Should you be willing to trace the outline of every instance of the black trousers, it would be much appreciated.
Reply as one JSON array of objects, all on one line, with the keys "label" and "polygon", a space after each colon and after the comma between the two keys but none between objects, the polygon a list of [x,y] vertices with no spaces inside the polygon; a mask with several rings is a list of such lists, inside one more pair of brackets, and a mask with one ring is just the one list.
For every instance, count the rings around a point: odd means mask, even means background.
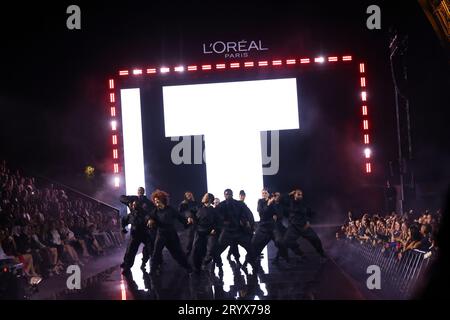
[{"label": "black trousers", "polygon": [[[144,261],[144,255],[149,253],[153,251],[154,240],[149,233],[145,232],[140,232],[132,235],[131,234],[131,238],[128,244],[127,249],[124,256],[124,260],[122,265],[124,269],[129,269],[133,266],[136,254],[141,243],[144,244],[143,255],[143,263]],[[145,262],[149,259],[147,258]]]},{"label": "black trousers", "polygon": [[234,245],[231,245],[229,249],[228,256],[229,258],[232,254],[234,256],[236,260],[239,260],[240,256],[240,255],[239,251],[238,246],[237,244],[232,244]]},{"label": "black trousers", "polygon": [[182,267],[186,269],[190,269],[189,262],[188,264],[187,258],[181,247],[181,244],[177,233],[175,229],[158,229],[156,235],[153,253],[151,261],[151,269],[154,270],[159,267],[162,262],[162,252],[165,246],[171,255]]},{"label": "black trousers", "polygon": [[252,236],[251,234],[240,231],[231,230],[223,229],[218,239],[217,254],[221,255],[225,249],[229,246],[238,245],[242,246],[247,252],[246,259],[253,267],[256,267],[256,256],[253,247],[251,243]]},{"label": "black trousers", "polygon": [[320,255],[324,255],[324,252],[321,241],[319,237],[311,227],[306,228],[306,229],[302,226],[290,224],[287,229],[283,239],[284,246],[292,250],[297,254],[303,255],[297,242],[300,237],[302,237],[309,241],[316,250]]},{"label": "black trousers", "polygon": [[193,262],[195,269],[199,270],[202,264],[208,264],[212,259],[217,266],[222,266],[222,261],[220,255],[217,254],[218,236],[216,235],[212,235],[208,232],[197,231],[194,238],[193,247]]},{"label": "black trousers", "polygon": [[156,237],[156,230],[152,229],[151,228],[148,232],[150,239],[150,241],[145,244],[144,243],[144,247],[142,251],[143,254],[142,259],[142,264],[145,265],[149,260],[153,253],[155,239]]},{"label": "black trousers", "polygon": [[197,226],[194,224],[190,224],[192,225],[188,225],[186,232],[186,255],[189,256],[192,250],[193,246],[194,239],[196,234]]},{"label": "black trousers", "polygon": [[275,245],[278,249],[280,256],[287,258],[287,249],[284,245],[283,240],[284,233],[282,229],[276,227],[264,226],[258,226],[256,231],[252,238],[252,245],[254,249],[256,256],[259,256],[264,248],[270,241],[274,241]]}]

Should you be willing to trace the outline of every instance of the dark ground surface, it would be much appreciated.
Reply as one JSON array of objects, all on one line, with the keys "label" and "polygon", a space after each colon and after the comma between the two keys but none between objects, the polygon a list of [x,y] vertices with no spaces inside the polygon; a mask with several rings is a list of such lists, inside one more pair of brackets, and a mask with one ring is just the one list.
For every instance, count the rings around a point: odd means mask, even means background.
[{"label": "dark ground surface", "polygon": [[[142,255],[138,253],[130,276],[124,277],[121,273],[119,265],[123,257],[124,247],[117,250],[110,255],[101,259],[103,268],[97,268],[93,265],[87,265],[82,269],[83,279],[90,277],[81,290],[65,290],[65,280],[67,276],[60,276],[59,282],[50,278],[54,289],[51,288],[51,283],[43,284],[39,293],[34,299],[98,300],[254,300],[343,299],[364,299],[357,287],[349,276],[337,265],[332,257],[322,264],[318,255],[306,241],[300,240],[302,247],[306,254],[306,259],[301,260],[291,254],[292,260],[289,264],[283,261],[275,265],[272,261],[276,254],[276,249],[271,242],[264,251],[264,256],[261,262],[263,271],[254,276],[250,267],[238,267],[233,259],[226,259],[227,251],[222,254],[223,264],[223,275],[216,266],[214,272],[204,270],[199,274],[189,275],[174,261],[168,252],[164,250],[164,263],[161,274],[157,276],[148,275],[149,265],[144,273],[140,268]],[[328,234],[320,232],[326,249],[333,242]],[[240,261],[244,262],[245,250],[240,247],[241,255]],[[183,233],[179,236],[183,240]]]}]

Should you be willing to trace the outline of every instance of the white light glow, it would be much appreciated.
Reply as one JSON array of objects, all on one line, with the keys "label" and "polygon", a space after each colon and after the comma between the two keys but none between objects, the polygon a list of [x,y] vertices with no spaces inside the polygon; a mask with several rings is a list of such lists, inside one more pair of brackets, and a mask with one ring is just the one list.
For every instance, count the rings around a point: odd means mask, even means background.
[{"label": "white light glow", "polygon": [[184,72],[184,67],[182,66],[178,66],[174,68],[174,71],[177,72]]},{"label": "white light glow", "polygon": [[[256,210],[257,201],[260,196],[260,191],[263,187],[263,180],[261,142],[260,132],[270,130],[299,129],[299,120],[297,98],[297,86],[295,78],[283,79],[250,81],[174,86],[163,87],[165,133],[166,137],[196,135],[205,135],[205,148],[208,191],[222,198],[224,189],[231,188],[237,199],[239,190],[244,189],[247,195],[246,202],[255,216],[255,220],[260,220]],[[211,121],[216,118],[220,121]]]},{"label": "white light glow", "polygon": [[111,127],[113,131],[117,130],[117,121],[113,120],[112,122],[111,120]]},{"label": "white light glow", "polygon": [[126,191],[127,194],[135,194],[138,187],[145,186],[143,147],[141,112],[140,89],[136,88],[132,89],[122,89],[121,92],[123,143],[124,151],[124,164]]},{"label": "white light glow", "polygon": [[161,69],[160,67],[160,72],[163,73],[168,73],[170,70],[170,68],[166,67],[162,67]]},{"label": "white light glow", "polygon": [[370,158],[371,156],[371,150],[370,148],[366,148],[365,147],[364,152],[366,158]]},{"label": "white light glow", "polygon": [[361,92],[361,95],[362,101],[366,101],[367,99],[367,95],[366,91]]},{"label": "white light glow", "polygon": [[313,60],[318,63],[323,63],[325,61],[324,57],[318,57]]}]

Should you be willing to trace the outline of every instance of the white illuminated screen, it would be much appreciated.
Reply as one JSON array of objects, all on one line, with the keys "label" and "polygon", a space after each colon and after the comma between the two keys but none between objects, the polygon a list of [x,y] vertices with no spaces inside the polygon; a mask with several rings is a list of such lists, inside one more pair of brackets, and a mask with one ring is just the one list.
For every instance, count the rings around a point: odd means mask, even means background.
[{"label": "white illuminated screen", "polygon": [[121,89],[121,96],[122,128],[123,136],[124,158],[126,193],[129,194],[136,194],[138,187],[145,187],[145,181],[143,147],[141,113],[140,88],[134,88],[132,89]]},{"label": "white illuminated screen", "polygon": [[245,201],[255,216],[255,220],[260,220],[256,210],[263,186],[263,178],[261,144],[260,132],[270,130],[299,129],[299,123],[297,92],[297,86],[295,78],[264,80],[173,86],[163,86],[165,137],[199,135],[204,135],[208,193],[212,193],[223,200],[223,193],[226,188],[233,189],[234,198],[238,199],[239,190],[245,190],[247,196]]}]

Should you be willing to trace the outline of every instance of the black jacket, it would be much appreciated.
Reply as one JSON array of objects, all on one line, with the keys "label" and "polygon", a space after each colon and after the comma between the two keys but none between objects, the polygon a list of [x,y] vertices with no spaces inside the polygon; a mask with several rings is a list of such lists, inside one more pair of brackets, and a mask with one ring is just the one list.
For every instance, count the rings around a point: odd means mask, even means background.
[{"label": "black jacket", "polygon": [[186,218],[191,217],[195,219],[196,219],[196,213],[200,206],[199,205],[196,201],[191,201],[183,200],[180,204],[178,208],[180,213],[182,213]]},{"label": "black jacket", "polygon": [[200,232],[210,233],[213,229],[217,231],[221,228],[221,221],[219,213],[217,209],[211,206],[207,207],[203,206],[196,212],[197,230]]},{"label": "black jacket", "polygon": [[230,231],[237,231],[242,230],[245,226],[247,222],[251,223],[253,217],[250,217],[251,213],[247,206],[243,202],[233,199],[229,200],[225,200],[221,202],[218,207],[220,215],[223,220],[223,229]]},{"label": "black jacket", "polygon": [[150,214],[150,218],[154,220],[158,229],[162,231],[167,230],[175,230],[175,223],[177,220],[187,228],[187,218],[171,206],[167,206],[162,209],[155,208]]},{"label": "black jacket", "polygon": [[120,196],[120,202],[128,206],[133,202],[137,200],[138,201],[140,201],[143,208],[143,209],[149,213],[155,208],[155,206],[152,201],[149,200],[145,195],[141,196],[134,196],[136,195],[130,196],[129,196],[124,195]]},{"label": "black jacket", "polygon": [[257,210],[259,214],[260,218],[259,226],[263,227],[267,227],[270,228],[275,226],[275,221],[273,218],[274,215],[277,215],[277,212],[275,210],[275,204],[273,201],[269,206],[267,201],[264,199],[259,199],[258,201]]},{"label": "black jacket", "polygon": [[295,225],[299,226],[303,226],[308,222],[309,222],[312,217],[313,213],[309,207],[307,207],[303,200],[297,201],[292,198],[291,197],[289,204],[288,211],[289,223]]},{"label": "black jacket", "polygon": [[132,237],[138,234],[145,234],[149,232],[150,231],[147,225],[149,218],[150,220],[150,215],[148,212],[141,208],[137,209],[131,210],[131,212],[122,218],[122,228],[125,228],[128,224],[132,224],[130,229]]}]

